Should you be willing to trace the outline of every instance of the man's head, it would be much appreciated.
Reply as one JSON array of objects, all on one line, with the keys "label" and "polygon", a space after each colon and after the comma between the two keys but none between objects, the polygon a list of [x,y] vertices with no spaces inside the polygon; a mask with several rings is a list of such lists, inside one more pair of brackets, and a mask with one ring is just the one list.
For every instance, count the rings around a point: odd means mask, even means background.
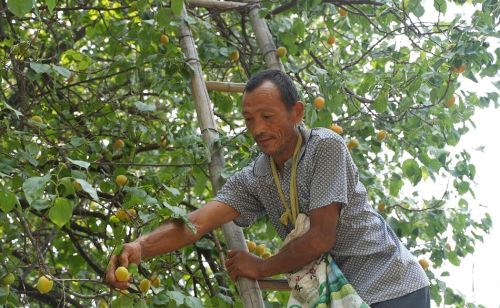
[{"label": "man's head", "polygon": [[278,164],[285,162],[292,155],[298,133],[297,129],[297,125],[302,120],[304,111],[303,103],[300,101],[296,90],[291,79],[285,74],[279,71],[273,70],[261,72],[253,76],[248,82],[246,86],[243,98],[243,115],[246,125],[262,152],[271,155]]},{"label": "man's head", "polygon": [[245,87],[244,92],[250,92],[257,88],[265,82],[268,81],[272,82],[277,88],[281,96],[282,100],[285,104],[287,109],[291,109],[300,99],[296,88],[291,78],[285,73],[279,70],[266,70],[258,73],[252,76],[248,81]]}]

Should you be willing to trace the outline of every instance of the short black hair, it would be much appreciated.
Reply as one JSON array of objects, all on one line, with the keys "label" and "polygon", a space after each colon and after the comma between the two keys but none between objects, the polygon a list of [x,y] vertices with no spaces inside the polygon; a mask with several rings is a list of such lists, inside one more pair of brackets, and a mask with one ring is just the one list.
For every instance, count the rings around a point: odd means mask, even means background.
[{"label": "short black hair", "polygon": [[271,69],[258,72],[249,79],[245,87],[244,92],[250,92],[252,91],[261,85],[266,81],[272,82],[278,89],[280,93],[281,97],[285,104],[286,108],[290,110],[300,98],[298,94],[297,90],[291,78],[285,73],[279,70],[275,70]]}]

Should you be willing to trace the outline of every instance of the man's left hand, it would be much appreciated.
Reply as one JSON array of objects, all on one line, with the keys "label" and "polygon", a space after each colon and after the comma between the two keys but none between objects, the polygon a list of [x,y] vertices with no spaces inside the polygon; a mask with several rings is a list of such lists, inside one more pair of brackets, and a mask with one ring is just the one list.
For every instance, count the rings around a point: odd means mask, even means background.
[{"label": "man's left hand", "polygon": [[230,276],[231,280],[235,282],[239,276],[240,276],[256,280],[260,278],[260,268],[263,264],[264,260],[248,252],[239,250],[235,250],[233,251],[229,251],[225,264]]}]

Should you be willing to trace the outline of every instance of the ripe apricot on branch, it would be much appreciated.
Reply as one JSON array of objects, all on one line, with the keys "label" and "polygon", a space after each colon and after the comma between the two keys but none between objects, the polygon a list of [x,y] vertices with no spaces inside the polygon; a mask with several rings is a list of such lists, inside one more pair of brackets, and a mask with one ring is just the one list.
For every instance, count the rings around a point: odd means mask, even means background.
[{"label": "ripe apricot on branch", "polygon": [[145,278],[140,281],[139,288],[142,293],[147,293],[149,291],[151,284],[150,280]]},{"label": "ripe apricot on branch", "polygon": [[382,213],[385,211],[385,204],[381,202],[381,203],[378,204],[378,210],[381,214]]},{"label": "ripe apricot on branch", "polygon": [[342,126],[336,124],[332,124],[330,127],[331,130],[340,135],[341,134],[343,133],[343,129]]},{"label": "ripe apricot on branch", "polygon": [[286,57],[287,52],[286,48],[282,46],[277,49],[277,53],[278,57],[283,58],[285,55]]},{"label": "ripe apricot on branch", "polygon": [[450,97],[446,102],[446,106],[449,108],[453,107],[455,104],[456,99],[454,95]]},{"label": "ripe apricot on branch", "polygon": [[124,266],[119,266],[115,271],[115,276],[117,281],[121,282],[125,282],[129,280],[130,276],[129,272],[128,271]]},{"label": "ripe apricot on branch", "polygon": [[162,34],[160,37],[160,40],[161,44],[165,45],[168,44],[169,40],[169,38],[166,34]]},{"label": "ripe apricot on branch", "polygon": [[31,117],[31,120],[35,122],[42,123],[43,123],[43,119],[39,116],[37,115],[35,115]]},{"label": "ripe apricot on branch", "polygon": [[45,276],[40,276],[37,283],[36,287],[41,294],[45,294],[51,291],[53,287],[53,281],[49,278]]},{"label": "ripe apricot on branch", "polygon": [[112,144],[112,148],[115,150],[117,150],[123,148],[125,144],[123,140],[122,139],[118,139]]},{"label": "ripe apricot on branch", "polygon": [[359,141],[357,139],[353,138],[348,142],[347,147],[350,150],[352,150],[358,147],[359,145]]},{"label": "ripe apricot on branch", "polygon": [[269,252],[264,252],[261,256],[262,259],[266,259],[272,256],[273,255]]},{"label": "ripe apricot on branch", "polygon": [[250,252],[254,252],[257,246],[255,242],[251,241],[247,241],[247,247],[249,251]]},{"label": "ripe apricot on branch", "polygon": [[325,104],[325,99],[321,96],[319,96],[314,99],[314,107],[317,109],[321,109],[323,108]]},{"label": "ripe apricot on branch", "polygon": [[115,214],[117,218],[121,221],[128,221],[130,220],[130,216],[129,215],[125,210],[121,209],[119,209]]},{"label": "ripe apricot on branch", "polygon": [[159,288],[161,286],[161,282],[158,276],[152,276],[150,279],[151,283],[155,288]]},{"label": "ripe apricot on branch", "polygon": [[465,70],[466,69],[464,64],[459,65],[458,67],[454,66],[452,67],[452,71],[457,74],[460,74],[464,72]]},{"label": "ripe apricot on branch", "polygon": [[128,181],[127,177],[124,175],[118,175],[115,180],[116,184],[121,187],[126,185]]},{"label": "ripe apricot on branch", "polygon": [[136,210],[132,208],[133,209],[129,209],[128,208],[127,213],[130,218],[134,218],[138,215],[137,214]]},{"label": "ripe apricot on branch", "polygon": [[341,17],[345,17],[349,14],[348,13],[345,9],[341,8],[340,7],[339,12],[339,13]]},{"label": "ripe apricot on branch", "polygon": [[234,62],[238,61],[240,54],[239,56],[239,52],[240,51],[236,50],[230,53],[229,57],[232,62]]},{"label": "ripe apricot on branch", "polygon": [[376,137],[379,142],[384,141],[387,136],[387,132],[384,130],[380,130],[379,132],[378,130]]},{"label": "ripe apricot on branch", "polygon": [[261,244],[257,246],[255,250],[255,253],[260,256],[266,251],[266,246],[263,244]]},{"label": "ripe apricot on branch", "polygon": [[74,181],[76,182],[73,182],[73,186],[76,191],[81,191],[83,189],[82,185],[78,182]]},{"label": "ripe apricot on branch", "polygon": [[430,265],[429,261],[423,258],[422,259],[418,259],[420,260],[418,261],[421,266],[424,270],[427,270],[428,269]]},{"label": "ripe apricot on branch", "polygon": [[335,37],[332,35],[331,35],[327,38],[327,42],[329,45],[333,45],[335,42]]},{"label": "ripe apricot on branch", "polygon": [[108,306],[107,302],[101,299],[100,301],[99,299],[98,306],[96,307],[101,308],[108,308]]}]

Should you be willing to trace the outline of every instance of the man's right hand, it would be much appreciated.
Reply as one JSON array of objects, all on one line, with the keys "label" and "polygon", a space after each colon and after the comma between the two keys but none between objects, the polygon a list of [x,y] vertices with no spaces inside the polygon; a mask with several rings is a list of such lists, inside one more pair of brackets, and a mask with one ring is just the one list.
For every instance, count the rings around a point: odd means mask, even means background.
[{"label": "man's right hand", "polygon": [[128,282],[120,282],[116,280],[115,273],[116,268],[120,266],[128,267],[130,263],[140,264],[142,257],[142,250],[141,245],[137,242],[133,242],[124,244],[122,251],[119,256],[113,254],[110,258],[105,279],[105,282],[111,286],[120,289],[124,289],[128,288]]}]

